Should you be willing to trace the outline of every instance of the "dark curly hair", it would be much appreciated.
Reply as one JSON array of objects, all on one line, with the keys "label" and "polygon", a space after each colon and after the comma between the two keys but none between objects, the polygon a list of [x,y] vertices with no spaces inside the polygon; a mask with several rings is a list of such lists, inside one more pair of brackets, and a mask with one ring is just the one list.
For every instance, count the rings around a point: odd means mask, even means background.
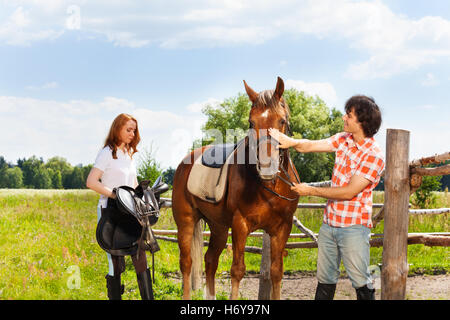
[{"label": "dark curly hair", "polygon": [[361,124],[366,137],[373,137],[378,131],[381,125],[382,119],[380,110],[378,106],[373,98],[362,95],[356,95],[347,100],[345,107],[345,112],[349,113],[354,110],[358,120]]}]

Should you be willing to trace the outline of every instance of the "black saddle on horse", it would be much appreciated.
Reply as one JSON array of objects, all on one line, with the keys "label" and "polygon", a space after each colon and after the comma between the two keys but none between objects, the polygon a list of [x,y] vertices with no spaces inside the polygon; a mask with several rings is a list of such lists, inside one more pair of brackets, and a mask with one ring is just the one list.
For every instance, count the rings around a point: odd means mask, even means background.
[{"label": "black saddle on horse", "polygon": [[108,198],[107,208],[102,208],[102,214],[97,226],[96,233],[97,242],[103,250],[115,256],[136,255],[140,249],[149,251],[153,253],[160,250],[150,226],[155,224],[159,218],[160,198],[160,194],[168,190],[168,185],[159,177],[150,189],[148,180],[141,182],[136,189],[126,186],[122,186],[115,189],[116,199]]},{"label": "black saddle on horse", "polygon": [[215,168],[221,168],[225,163],[227,159],[230,155],[236,148],[239,143],[237,144],[221,144],[213,145],[209,148],[204,151],[202,155],[202,164],[208,167]]}]

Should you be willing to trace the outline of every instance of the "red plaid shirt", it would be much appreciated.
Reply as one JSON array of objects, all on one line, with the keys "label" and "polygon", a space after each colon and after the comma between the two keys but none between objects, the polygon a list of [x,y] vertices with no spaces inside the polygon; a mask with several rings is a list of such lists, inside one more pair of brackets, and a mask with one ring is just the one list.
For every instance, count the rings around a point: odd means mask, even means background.
[{"label": "red plaid shirt", "polygon": [[368,179],[371,183],[362,191],[349,201],[335,200],[328,200],[327,205],[324,211],[324,223],[334,227],[348,227],[354,225],[360,224],[369,228],[372,228],[372,191],[379,182],[381,174],[385,166],[382,153],[378,145],[373,138],[366,138],[359,143],[355,142],[351,133],[339,133],[327,139],[336,153],[335,163],[333,173],[331,187],[338,187],[347,185],[353,175],[358,175]]}]

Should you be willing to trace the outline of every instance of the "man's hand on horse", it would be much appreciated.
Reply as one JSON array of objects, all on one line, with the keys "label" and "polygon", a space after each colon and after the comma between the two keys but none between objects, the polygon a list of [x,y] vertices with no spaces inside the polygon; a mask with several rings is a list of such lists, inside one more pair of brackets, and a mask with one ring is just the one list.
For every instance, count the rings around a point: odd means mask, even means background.
[{"label": "man's hand on horse", "polygon": [[298,184],[294,182],[292,187],[290,188],[299,195],[302,196],[306,196],[311,195],[312,187],[305,183],[302,183]]},{"label": "man's hand on horse", "polygon": [[298,142],[297,140],[287,136],[279,131],[278,129],[273,128],[269,128],[268,132],[270,136],[279,142],[279,146],[278,144],[276,148],[279,149],[283,149],[291,147],[294,147]]}]

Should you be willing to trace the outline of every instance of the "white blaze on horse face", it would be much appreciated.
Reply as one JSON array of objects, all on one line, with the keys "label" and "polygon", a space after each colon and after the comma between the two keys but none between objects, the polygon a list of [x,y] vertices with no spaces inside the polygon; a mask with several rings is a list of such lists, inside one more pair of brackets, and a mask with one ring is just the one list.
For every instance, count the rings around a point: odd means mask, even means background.
[{"label": "white blaze on horse face", "polygon": [[260,139],[258,145],[258,158],[257,169],[262,179],[273,179],[276,174],[277,174],[279,166],[279,150],[275,148],[277,142],[269,135],[267,135],[267,129],[260,129]]},{"label": "white blaze on horse face", "polygon": [[260,117],[265,118],[267,118],[269,113],[269,111],[267,108],[260,116]]}]

